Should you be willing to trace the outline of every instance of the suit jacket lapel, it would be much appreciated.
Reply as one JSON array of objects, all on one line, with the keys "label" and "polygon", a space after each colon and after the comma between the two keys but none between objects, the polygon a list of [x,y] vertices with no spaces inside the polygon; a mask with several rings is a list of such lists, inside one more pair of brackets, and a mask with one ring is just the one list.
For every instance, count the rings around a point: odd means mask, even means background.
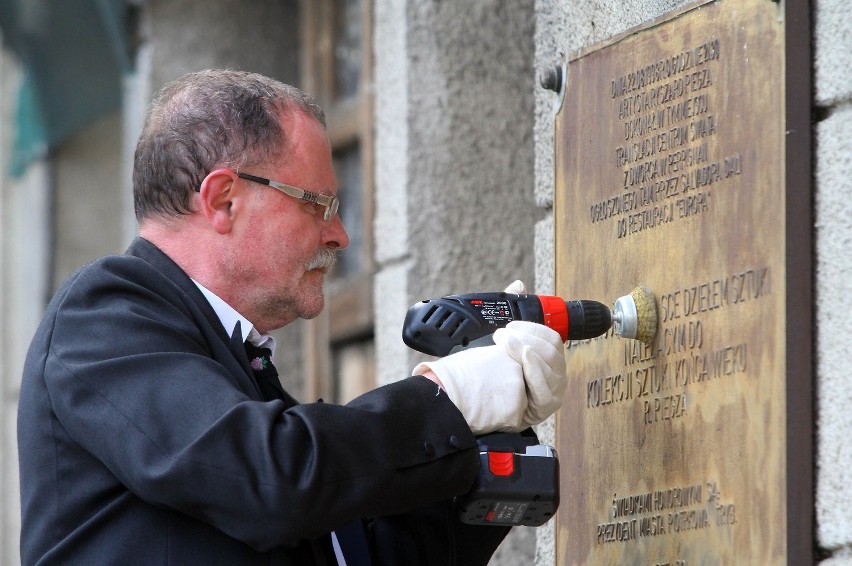
[{"label": "suit jacket lapel", "polygon": [[263,398],[252,371],[246,354],[240,332],[235,332],[235,336],[230,336],[227,332],[210,304],[192,280],[173,260],[151,243],[137,236],[131,244],[126,253],[144,260],[153,266],[185,294],[204,316],[208,325],[214,329],[223,346],[228,349],[250,385],[252,397],[259,400]]},{"label": "suit jacket lapel", "polygon": [[187,295],[200,309],[211,326],[221,330],[220,336],[225,344],[229,343],[230,337],[222,326],[215,312],[201,292],[192,280],[174,261],[158,248],[143,238],[137,237],[132,242],[126,253],[144,260],[152,265]]}]

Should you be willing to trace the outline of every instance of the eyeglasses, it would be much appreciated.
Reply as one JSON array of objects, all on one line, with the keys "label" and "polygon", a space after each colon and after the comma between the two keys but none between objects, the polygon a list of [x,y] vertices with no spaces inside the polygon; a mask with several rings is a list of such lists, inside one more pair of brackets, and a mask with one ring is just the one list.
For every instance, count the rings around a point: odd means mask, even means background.
[{"label": "eyeglasses", "polygon": [[339,206],[339,200],[338,198],[306,190],[296,187],[245,173],[238,172],[237,175],[241,178],[270,186],[292,197],[308,202],[318,204],[325,207],[325,211],[323,217],[324,221],[329,221],[337,214]]}]

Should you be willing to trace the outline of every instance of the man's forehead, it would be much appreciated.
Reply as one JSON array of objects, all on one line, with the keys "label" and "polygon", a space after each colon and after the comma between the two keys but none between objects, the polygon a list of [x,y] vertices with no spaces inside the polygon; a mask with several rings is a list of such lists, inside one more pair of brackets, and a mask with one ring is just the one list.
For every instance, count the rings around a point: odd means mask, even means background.
[{"label": "man's forehead", "polygon": [[326,129],[323,125],[312,117],[299,110],[292,109],[281,111],[280,116],[281,125],[283,130],[284,145],[282,149],[282,155],[290,155],[303,149],[309,151],[315,159],[317,151],[330,151],[330,143]]},{"label": "man's forehead", "polygon": [[322,133],[322,135],[327,136],[325,125],[320,122],[315,118],[301,109],[297,107],[290,106],[279,111],[279,118],[282,124],[285,128],[285,132],[289,129],[305,129]]},{"label": "man's forehead", "polygon": [[298,109],[286,109],[281,112],[280,120],[284,131],[284,144],[278,156],[279,162],[284,168],[298,171],[301,175],[309,170],[324,177],[322,194],[333,194],[337,192],[337,184],[332,159],[331,147],[325,126],[313,117]]}]

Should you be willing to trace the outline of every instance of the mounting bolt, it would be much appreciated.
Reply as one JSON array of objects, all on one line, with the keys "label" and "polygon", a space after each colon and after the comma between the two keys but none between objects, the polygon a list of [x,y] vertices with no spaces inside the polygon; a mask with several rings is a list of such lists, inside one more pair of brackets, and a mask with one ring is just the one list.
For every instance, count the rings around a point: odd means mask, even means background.
[{"label": "mounting bolt", "polygon": [[562,88],[563,82],[563,71],[561,65],[556,65],[544,71],[540,76],[540,84],[543,88],[559,93]]}]

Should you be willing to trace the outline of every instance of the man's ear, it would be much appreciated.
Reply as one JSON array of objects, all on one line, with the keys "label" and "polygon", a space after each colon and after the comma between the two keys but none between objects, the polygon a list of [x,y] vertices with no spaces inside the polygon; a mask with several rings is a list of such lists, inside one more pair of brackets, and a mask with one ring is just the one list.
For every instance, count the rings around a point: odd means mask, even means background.
[{"label": "man's ear", "polygon": [[210,172],[202,182],[199,192],[199,205],[200,211],[206,218],[215,231],[220,234],[228,234],[232,229],[234,220],[233,201],[238,191],[237,176],[232,170],[222,168]]}]

